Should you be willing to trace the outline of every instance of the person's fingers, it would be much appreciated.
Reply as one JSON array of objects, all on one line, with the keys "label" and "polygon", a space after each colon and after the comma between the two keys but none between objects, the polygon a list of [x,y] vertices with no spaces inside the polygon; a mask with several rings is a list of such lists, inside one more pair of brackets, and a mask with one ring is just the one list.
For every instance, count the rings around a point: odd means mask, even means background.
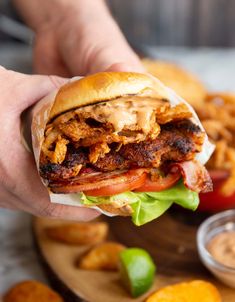
[{"label": "person's fingers", "polygon": [[47,75],[54,74],[65,77],[69,77],[71,75],[68,69],[64,63],[58,51],[58,43],[55,38],[55,33],[46,30],[37,33],[34,45],[33,54],[33,70],[37,73]]},{"label": "person's fingers", "polygon": [[14,210],[18,209],[32,214],[36,216],[53,218],[56,219],[70,220],[79,221],[88,221],[93,219],[99,216],[100,214],[98,211],[84,207],[72,206],[53,203],[49,201],[49,197],[42,199],[39,201],[34,201],[34,203],[29,202],[26,200],[21,200],[15,197],[11,197],[11,201],[6,204],[1,205],[1,207]]},{"label": "person's fingers", "polygon": [[120,63],[116,63],[111,65],[111,66],[106,69],[106,71],[110,71],[125,72],[142,72],[142,73],[146,72],[145,68],[143,66],[128,64],[130,63],[121,62]]},{"label": "person's fingers", "polygon": [[15,210],[19,208],[14,205],[16,204],[14,204],[10,201],[8,200],[7,204],[5,201],[4,203],[0,202],[0,207],[6,209],[11,210]]},{"label": "person's fingers", "polygon": [[[131,48],[114,20],[106,8],[96,2],[96,11],[92,2],[89,2],[91,6],[84,8],[82,20],[74,19],[67,20],[63,23],[58,32],[59,49],[64,61],[70,70],[74,75],[84,75],[107,70],[113,64],[121,62],[131,65],[135,71],[143,72],[143,67],[138,57]],[[87,22],[86,17],[92,18],[93,22]]]},{"label": "person's fingers", "polygon": [[81,221],[88,221],[93,219],[99,216],[100,214],[98,211],[91,209],[83,207],[64,205],[49,202],[46,206],[45,208],[40,211],[37,210],[35,214],[39,216],[60,219],[68,220]]},{"label": "person's fingers", "polygon": [[8,105],[12,107],[13,106],[15,112],[20,113],[25,109],[33,104],[52,91],[58,88],[64,84],[68,81],[68,79],[55,76],[30,75],[23,74],[8,70],[4,70],[0,69],[0,76],[3,75],[3,79],[4,83],[3,88],[1,92],[2,96],[9,95],[9,91],[13,95],[17,96],[16,101],[18,102],[9,102]]},{"label": "person's fingers", "polygon": [[32,105],[39,100],[54,90],[59,88],[60,87],[68,81],[68,79],[59,77],[57,76],[48,76],[35,75],[31,76],[27,76],[27,79],[21,84],[21,88],[19,91],[20,96],[19,100],[21,100],[21,104],[19,107],[20,112],[26,108],[30,107]]},{"label": "person's fingers", "polygon": [[1,114],[3,129],[1,137],[1,181],[0,196],[2,201],[1,205],[6,208],[19,209],[38,215],[59,218],[77,220],[83,220],[92,219],[100,214],[94,210],[88,209],[56,204],[51,203],[46,189],[40,180],[32,154],[27,151],[21,142],[20,125],[20,115],[22,111],[51,91],[65,83],[67,79],[54,76],[41,76],[37,75],[31,76],[10,71],[0,68],[0,76],[2,83],[1,99],[3,112]]},{"label": "person's fingers", "polygon": [[80,51],[80,55],[78,57],[74,50],[80,46],[74,46],[70,54],[64,57],[64,59],[71,71],[73,75],[79,74],[84,75],[104,71],[111,68],[114,70],[115,67],[117,71],[127,71],[144,72],[144,69],[139,59],[136,55],[130,48],[127,43],[122,40],[119,42],[114,43],[115,39],[110,41],[108,37],[104,40],[96,40],[96,44],[94,45],[94,38],[90,36],[88,40],[84,42],[82,46],[84,48]]},{"label": "person's fingers", "polygon": [[136,55],[129,47],[129,46],[125,49],[124,45],[112,45],[114,44],[102,47],[100,44],[100,49],[95,50],[88,59],[88,67],[89,73],[94,73],[99,71],[103,71],[107,70],[124,71],[143,72],[145,70]]},{"label": "person's fingers", "polygon": [[[5,186],[7,190],[11,196],[11,200],[16,209],[20,209],[31,213],[35,215],[41,216],[58,218],[72,220],[89,220],[95,218],[100,214],[97,211],[87,208],[78,207],[58,204],[50,202],[48,191],[42,183],[36,168],[35,162],[32,157],[31,153],[25,151],[23,145],[17,145],[14,151],[21,155],[19,159],[15,164],[15,168],[18,173],[13,181],[7,179]],[[7,173],[10,167],[6,167],[7,171]]]}]

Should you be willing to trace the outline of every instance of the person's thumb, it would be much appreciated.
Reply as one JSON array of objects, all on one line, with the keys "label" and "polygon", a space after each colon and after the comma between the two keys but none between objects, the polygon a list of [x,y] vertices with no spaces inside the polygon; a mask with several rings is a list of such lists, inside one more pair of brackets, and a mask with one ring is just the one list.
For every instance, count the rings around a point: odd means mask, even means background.
[{"label": "person's thumb", "polygon": [[30,76],[26,76],[23,86],[25,94],[24,96],[25,98],[25,106],[29,106],[33,104],[37,101],[51,92],[58,89],[63,85],[68,82],[68,79],[53,75],[46,76],[40,75],[34,75]]},{"label": "person's thumb", "polygon": [[16,72],[2,68],[0,68],[0,76],[1,80],[4,85],[2,85],[2,90],[3,88],[2,94],[8,96],[12,93],[14,96],[14,102],[9,102],[9,106],[13,105],[16,110],[21,112],[25,109],[29,107],[42,98],[54,90],[57,89],[68,81],[68,79],[55,76],[32,75],[28,75]]}]

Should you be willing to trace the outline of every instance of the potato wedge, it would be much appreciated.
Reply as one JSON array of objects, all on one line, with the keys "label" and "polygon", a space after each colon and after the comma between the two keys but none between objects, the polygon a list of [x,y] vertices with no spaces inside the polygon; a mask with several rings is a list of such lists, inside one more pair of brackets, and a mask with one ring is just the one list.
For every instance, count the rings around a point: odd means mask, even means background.
[{"label": "potato wedge", "polygon": [[9,290],[3,299],[3,302],[64,302],[64,301],[60,295],[51,289],[47,286],[37,281],[32,280],[30,281],[25,281],[17,284]]},{"label": "potato wedge", "polygon": [[105,240],[107,236],[108,232],[108,224],[104,222],[82,222],[80,223],[73,223],[63,224],[46,228],[45,232],[50,239],[72,245],[83,245],[96,244],[101,242]]},{"label": "potato wedge", "polygon": [[94,247],[90,250],[80,259],[79,258],[78,266],[79,268],[89,270],[116,270],[118,269],[119,259],[119,255],[122,250],[126,247],[121,244],[114,242],[109,241],[111,242],[106,242],[98,245]]},{"label": "potato wedge", "polygon": [[215,286],[209,282],[201,280],[196,280],[189,282],[184,282],[162,288],[147,298],[146,302],[202,302],[221,302],[222,300],[219,292]]}]

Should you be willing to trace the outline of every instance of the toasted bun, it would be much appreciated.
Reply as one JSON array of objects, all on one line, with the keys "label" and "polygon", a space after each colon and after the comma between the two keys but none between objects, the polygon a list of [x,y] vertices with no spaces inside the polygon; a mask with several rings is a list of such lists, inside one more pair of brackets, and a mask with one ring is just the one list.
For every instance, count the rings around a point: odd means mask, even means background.
[{"label": "toasted bun", "polygon": [[124,216],[131,216],[132,212],[132,210],[130,206],[128,205],[123,206],[118,208],[111,204],[101,204],[103,205],[98,205],[98,207],[102,210],[115,215]]},{"label": "toasted bun", "polygon": [[154,97],[158,97],[162,99],[168,99],[168,94],[164,86],[155,78],[149,75],[137,73],[121,72],[103,72],[88,76],[78,80],[72,81],[61,87],[56,96],[55,101],[51,109],[49,119],[51,119],[60,114],[72,109],[78,108],[84,106],[114,99],[124,95],[148,95]]},{"label": "toasted bun", "polygon": [[188,71],[175,64],[170,63],[165,61],[154,60],[148,59],[143,59],[142,62],[147,71],[151,74],[159,79],[162,83],[171,88],[180,96],[184,99],[188,101],[188,103],[195,107],[202,106],[204,105],[204,100],[206,96],[206,89],[202,82],[195,75]]}]

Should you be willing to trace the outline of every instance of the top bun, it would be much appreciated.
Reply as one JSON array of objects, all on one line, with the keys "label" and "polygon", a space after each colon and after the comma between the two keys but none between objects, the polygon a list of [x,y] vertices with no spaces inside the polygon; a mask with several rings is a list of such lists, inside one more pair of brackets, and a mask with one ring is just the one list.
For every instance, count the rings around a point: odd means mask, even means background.
[{"label": "top bun", "polygon": [[49,119],[51,119],[66,111],[84,106],[114,99],[126,95],[137,95],[142,96],[146,95],[163,99],[169,99],[168,93],[162,83],[155,78],[153,76],[139,73],[121,72],[102,72],[100,73],[94,74],[75,81],[71,81],[60,88],[55,98],[55,101],[51,109]]}]

